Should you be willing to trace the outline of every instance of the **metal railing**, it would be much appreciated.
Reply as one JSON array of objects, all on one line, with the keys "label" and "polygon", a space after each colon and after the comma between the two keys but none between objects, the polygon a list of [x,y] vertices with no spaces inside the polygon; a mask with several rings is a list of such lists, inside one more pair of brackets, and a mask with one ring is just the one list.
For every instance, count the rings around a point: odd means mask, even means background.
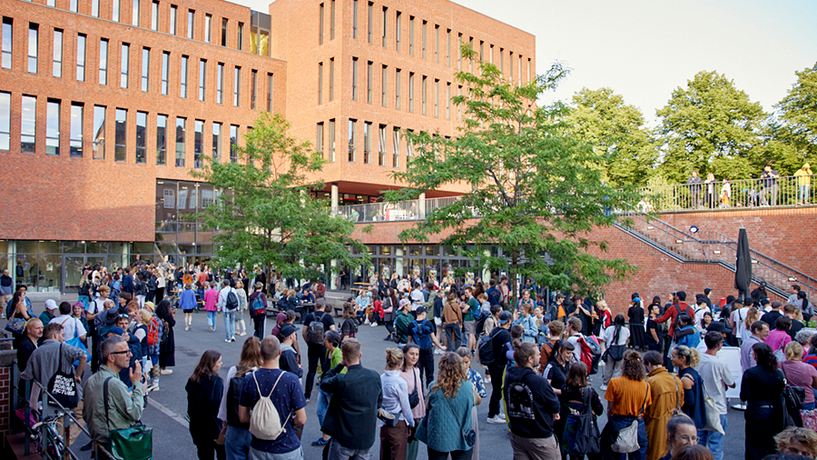
[{"label": "metal railing", "polygon": [[335,215],[343,216],[354,222],[362,223],[369,222],[420,220],[425,218],[425,212],[421,205],[429,202],[422,203],[418,200],[409,200],[398,202],[383,202],[366,204],[339,206]]}]

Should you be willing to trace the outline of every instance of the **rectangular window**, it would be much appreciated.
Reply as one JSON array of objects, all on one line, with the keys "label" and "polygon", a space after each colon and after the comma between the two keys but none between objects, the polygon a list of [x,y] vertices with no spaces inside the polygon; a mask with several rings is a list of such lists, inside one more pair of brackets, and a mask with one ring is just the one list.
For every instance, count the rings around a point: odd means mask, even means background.
[{"label": "rectangular window", "polygon": [[435,35],[434,40],[435,41],[434,48],[434,58],[436,63],[439,63],[440,47],[440,27],[439,25],[435,25],[434,30]]},{"label": "rectangular window", "polygon": [[118,22],[120,21],[120,16],[121,0],[113,0],[112,3],[112,20]]},{"label": "rectangular window", "polygon": [[514,77],[514,63],[513,52],[509,52],[509,78],[512,83],[513,83]]},{"label": "rectangular window", "polygon": [[531,81],[533,79],[532,72],[532,62],[530,58],[528,58],[527,63],[527,81]]},{"label": "rectangular window", "polygon": [[243,50],[244,32],[244,24],[241,22],[239,22],[238,25],[237,50]]},{"label": "rectangular window", "polygon": [[335,36],[335,16],[336,4],[335,0],[330,0],[330,40],[334,40]]},{"label": "rectangular window", "polygon": [[414,73],[410,71],[409,76],[409,83],[408,81],[409,89],[408,87],[409,93],[409,112],[414,112]]},{"label": "rectangular window", "polygon": [[36,143],[36,107],[37,101],[35,96],[22,96],[21,119],[21,152],[26,153],[35,153]]},{"label": "rectangular window", "polygon": [[[462,122],[462,104],[458,104],[458,122]],[[458,84],[458,96],[462,96],[463,95],[462,86]]]},{"label": "rectangular window", "polygon": [[356,151],[357,147],[356,142],[357,137],[356,134],[357,125],[357,121],[349,118],[348,135],[348,162],[356,162]]},{"label": "rectangular window", "polygon": [[495,45],[491,44],[489,46],[489,62],[492,64],[494,64],[494,46]]},{"label": "rectangular window", "polygon": [[126,162],[127,150],[127,110],[117,108],[115,111],[115,118],[115,161]]},{"label": "rectangular window", "polygon": [[147,129],[147,117],[149,115],[145,112],[141,112],[137,111],[136,124],[136,139],[135,162],[138,164],[142,164],[146,163]]},{"label": "rectangular window", "polygon": [[143,47],[142,58],[141,86],[141,92],[148,92],[149,90],[150,59],[150,49]]},{"label": "rectangular window", "polygon": [[187,39],[194,39],[195,12],[194,10],[188,10],[187,21]]},{"label": "rectangular window", "polygon": [[99,85],[107,85],[108,54],[108,39],[101,39],[100,43],[99,52]]},{"label": "rectangular window", "polygon": [[329,100],[330,102],[334,100],[334,77],[335,73],[334,64],[334,58],[330,58],[329,65]]},{"label": "rectangular window", "polygon": [[358,34],[357,36],[358,26],[358,15],[359,11],[358,4],[358,0],[353,0],[353,9],[352,13],[353,17],[352,28],[353,35],[352,38],[357,40]]},{"label": "rectangular window", "polygon": [[352,59],[352,91],[351,96],[352,100],[357,100],[357,96],[358,74],[358,59],[354,57]]},{"label": "rectangular window", "polygon": [[92,0],[91,3],[92,4],[92,8],[91,15],[98,18],[99,17],[100,5],[100,0]]},{"label": "rectangular window", "polygon": [[230,125],[230,162],[235,164],[238,160],[238,154],[239,132],[239,127],[236,125]]},{"label": "rectangular window", "polygon": [[173,35],[177,35],[177,29],[178,7],[175,5],[171,5],[170,14],[169,33]]},{"label": "rectangular window", "polygon": [[194,125],[194,169],[201,169],[203,165],[203,138],[204,120],[195,120]]},{"label": "rectangular window", "polygon": [[156,146],[156,159],[157,165],[166,165],[167,141],[167,125],[168,115],[157,114]]},{"label": "rectangular window", "polygon": [[78,0],[70,0],[69,5],[69,10],[72,12],[78,12]]},{"label": "rectangular window", "polygon": [[410,16],[409,21],[409,54],[414,57],[414,32],[415,18],[412,16]]},{"label": "rectangular window", "polygon": [[86,36],[80,33],[77,37],[77,47],[76,70],[76,80],[81,82],[85,82],[85,71],[86,49]]},{"label": "rectangular window", "polygon": [[382,46],[387,48],[387,33],[388,29],[387,22],[388,14],[387,7],[384,6],[382,9]]},{"label": "rectangular window", "polygon": [[28,43],[28,72],[31,73],[36,74],[38,70],[38,24],[29,24]]},{"label": "rectangular window", "polygon": [[323,98],[323,64],[321,61],[318,65],[318,104],[322,104]]},{"label": "rectangular window", "polygon": [[451,65],[451,29],[447,29],[446,36],[446,65],[450,67]]},{"label": "rectangular window", "polygon": [[372,127],[372,123],[368,122],[364,122],[364,147],[363,164],[369,164],[370,160],[372,135],[371,131]]},{"label": "rectangular window", "polygon": [[212,15],[208,14],[206,14],[205,19],[205,27],[204,31],[205,35],[205,42],[207,43],[211,43],[212,37],[211,38],[212,32]]},{"label": "rectangular window", "polygon": [[63,45],[63,31],[61,30],[55,29],[53,39],[53,53],[52,76],[56,78],[61,78],[62,76]]},{"label": "rectangular window", "polygon": [[159,17],[159,1],[152,1],[151,22],[151,29],[155,31],[159,30],[158,29]]},{"label": "rectangular window", "polygon": [[381,103],[383,107],[388,107],[387,94],[388,94],[387,89],[388,89],[387,72],[388,69],[386,65],[382,66],[381,85]]},{"label": "rectangular window", "polygon": [[458,70],[462,72],[462,55],[461,53],[463,42],[461,33],[458,33],[457,50],[458,66]]},{"label": "rectangular window", "polygon": [[169,68],[170,52],[163,52],[162,59],[161,89],[161,95],[168,95],[169,87]]},{"label": "rectangular window", "polygon": [[427,78],[426,76],[422,76],[422,81],[421,92],[422,90],[421,98],[422,110],[422,114],[425,115],[427,114]]},{"label": "rectangular window", "polygon": [[373,62],[368,60],[367,67],[367,103],[372,104],[373,78]]},{"label": "rectangular window", "polygon": [[199,75],[198,96],[199,101],[206,101],[206,85],[207,61],[204,59],[200,59],[199,71]]},{"label": "rectangular window", "polygon": [[241,75],[241,67],[236,66],[234,70],[234,93],[233,104],[236,108],[240,106],[240,97]]},{"label": "rectangular window", "polygon": [[504,68],[504,49],[500,47],[499,52],[499,69],[500,73],[504,73],[505,69]]},{"label": "rectangular window", "polygon": [[257,107],[257,74],[259,73],[254,68],[251,72],[251,94],[250,92],[251,98],[251,109],[255,110]]},{"label": "rectangular window", "polygon": [[140,27],[140,0],[133,0],[132,5],[132,25],[136,27]]},{"label": "rectangular window", "polygon": [[[413,142],[411,138],[407,136],[406,137],[406,165],[408,165],[413,155]],[[408,130],[408,135],[409,135],[413,134],[413,130]]]},{"label": "rectangular window", "polygon": [[323,122],[319,122],[316,126],[317,126],[316,131],[316,152],[321,156],[319,157],[324,158],[323,154],[324,146],[323,141],[324,143],[324,126]]},{"label": "rectangular window", "polygon": [[106,107],[102,106],[94,106],[93,143],[93,159],[97,159],[104,160],[106,156]]},{"label": "rectangular window", "polygon": [[217,76],[217,104],[223,104],[223,95],[224,73],[224,63],[218,63]]},{"label": "rectangular window", "polygon": [[220,163],[221,153],[222,148],[221,143],[222,123],[214,122],[212,125],[212,158],[215,163]]},{"label": "rectangular window", "polygon": [[374,16],[374,6],[373,2],[368,2],[368,16],[367,27],[368,43],[371,44],[373,43],[373,38]]},{"label": "rectangular window", "polygon": [[397,10],[395,18],[395,48],[397,52],[401,52],[401,37],[402,33],[401,28],[401,19],[402,13]]},{"label": "rectangular window", "polygon": [[[473,75],[473,65],[474,61],[473,59],[469,59],[468,61],[469,65],[469,73],[472,73]],[[469,40],[469,49],[471,50],[475,49],[473,47],[473,37],[470,37]]]},{"label": "rectangular window", "polygon": [[439,83],[440,83],[438,79],[434,79],[434,116],[438,118],[439,116],[439,100],[440,92]]},{"label": "rectangular window", "polygon": [[186,119],[181,117],[176,117],[176,129],[175,160],[175,167],[185,167],[186,153]]},{"label": "rectangular window", "polygon": [[121,67],[120,84],[121,88],[126,89],[128,88],[129,59],[129,51],[130,45],[123,42],[121,49],[121,62],[120,60]]},{"label": "rectangular window", "polygon": [[484,58],[484,41],[480,40],[479,53],[479,58],[480,62],[483,62]]},{"label": "rectangular window", "polygon": [[385,159],[387,148],[386,139],[387,141],[387,129],[386,125],[381,124],[379,127],[379,133],[378,156],[378,166],[385,166]]},{"label": "rectangular window", "polygon": [[394,127],[393,131],[392,166],[394,168],[399,168],[400,146],[400,128]]},{"label": "rectangular window", "polygon": [[46,134],[46,155],[60,155],[60,101],[48,100],[47,105]]},{"label": "rectangular window", "polygon": [[3,69],[12,69],[13,45],[13,20],[4,16],[2,26],[2,61],[1,65]]},{"label": "rectangular window", "polygon": [[187,98],[188,69],[189,61],[189,56],[181,56],[180,77],[180,97]]},{"label": "rectangular window", "polygon": [[70,157],[82,158],[84,147],[83,143],[84,119],[84,105],[80,103],[72,103],[71,107],[70,122],[70,136],[69,143]]},{"label": "rectangular window", "polygon": [[10,134],[11,120],[11,93],[5,92],[0,92],[0,150],[6,151],[10,150],[10,140],[11,138]]},{"label": "rectangular window", "polygon": [[449,81],[446,85],[446,119],[449,120],[451,119],[451,97],[452,99],[451,90],[451,84]]},{"label": "rectangular window", "polygon": [[324,4],[322,2],[319,6],[319,44],[323,44],[324,38],[324,30],[325,26],[324,22],[325,22],[324,18],[325,12]]},{"label": "rectangular window", "polygon": [[272,113],[273,109],[273,105],[274,85],[274,75],[271,73],[267,73],[267,111]]},{"label": "rectangular window", "polygon": [[423,59],[427,59],[427,21],[423,20],[422,23],[422,57]]},{"label": "rectangular window", "polygon": [[335,162],[335,132],[336,128],[335,119],[331,119],[329,122],[329,149],[328,162]]},{"label": "rectangular window", "polygon": [[396,69],[395,74],[395,110],[401,110],[401,69]]},{"label": "rectangular window", "polygon": [[226,18],[222,18],[221,37],[221,41],[220,43],[222,47],[226,47],[227,46],[228,34],[228,19]]}]

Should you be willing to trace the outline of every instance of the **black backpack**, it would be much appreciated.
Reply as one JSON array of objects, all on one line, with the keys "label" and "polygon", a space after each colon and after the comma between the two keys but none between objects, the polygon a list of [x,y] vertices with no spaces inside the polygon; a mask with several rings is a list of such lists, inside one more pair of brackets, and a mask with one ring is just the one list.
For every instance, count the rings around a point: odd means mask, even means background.
[{"label": "black backpack", "polygon": [[322,345],[324,341],[324,333],[325,335],[324,325],[322,321],[323,318],[326,313],[322,312],[320,318],[315,314],[315,318],[311,321],[307,329],[305,339],[307,344],[316,345]]},{"label": "black backpack", "polygon": [[483,312],[479,319],[477,320],[476,325],[476,332],[477,336],[481,335],[483,331],[484,325],[488,317],[491,317],[492,315],[489,310],[489,312]]},{"label": "black backpack", "polygon": [[494,362],[494,358],[493,347],[492,341],[495,335],[496,329],[489,334],[480,338],[480,341],[478,345],[478,355],[480,363],[484,366],[488,366]]},{"label": "black backpack", "polygon": [[238,297],[234,289],[231,289],[228,294],[226,300],[225,305],[225,309],[231,311],[237,309],[239,305]]}]

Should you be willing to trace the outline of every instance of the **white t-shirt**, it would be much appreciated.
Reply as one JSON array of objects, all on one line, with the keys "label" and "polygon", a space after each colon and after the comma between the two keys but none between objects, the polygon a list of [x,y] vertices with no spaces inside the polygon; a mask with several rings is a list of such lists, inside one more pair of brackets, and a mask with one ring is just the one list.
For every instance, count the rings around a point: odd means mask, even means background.
[{"label": "white t-shirt", "polygon": [[695,313],[695,325],[700,329],[701,322],[704,316],[707,312],[711,313],[711,309],[707,306],[709,305],[703,305],[705,306],[696,308]]},{"label": "white t-shirt", "polygon": [[751,331],[746,327],[745,321],[748,315],[749,307],[744,307],[736,310],[732,313],[732,320],[735,324],[736,331],[736,336],[743,341],[747,340],[750,335],[751,335]]},{"label": "white t-shirt", "polygon": [[63,333],[65,341],[86,335],[87,332],[79,319],[74,318],[70,315],[59,315],[50,321],[63,325]]},{"label": "white t-shirt", "polygon": [[704,397],[708,396],[713,398],[721,415],[727,414],[726,394],[726,387],[735,384],[734,380],[727,364],[722,360],[714,356],[706,354],[701,354],[699,363],[696,369],[699,373],[704,383],[705,392]]},{"label": "white t-shirt", "polygon": [[627,341],[630,336],[630,331],[625,327],[621,327],[617,343],[613,343],[615,338],[615,331],[616,327],[612,325],[606,328],[603,332],[601,339],[605,341],[607,347],[615,345],[626,345]]},{"label": "white t-shirt", "polygon": [[567,338],[569,339],[566,340],[574,345],[573,358],[572,362],[579,362],[581,359],[581,346],[578,340],[581,334],[577,333]]},{"label": "white t-shirt", "polygon": [[104,311],[104,300],[100,299],[96,299],[90,302],[86,312],[94,315],[98,314]]}]

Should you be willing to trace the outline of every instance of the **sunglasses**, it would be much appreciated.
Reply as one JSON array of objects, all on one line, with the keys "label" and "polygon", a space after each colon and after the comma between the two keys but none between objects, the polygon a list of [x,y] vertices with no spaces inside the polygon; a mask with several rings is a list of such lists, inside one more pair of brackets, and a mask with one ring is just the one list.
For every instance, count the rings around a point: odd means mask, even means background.
[{"label": "sunglasses", "polygon": [[124,350],[126,351],[120,351],[112,352],[109,354],[128,354],[132,352],[129,350]]}]

